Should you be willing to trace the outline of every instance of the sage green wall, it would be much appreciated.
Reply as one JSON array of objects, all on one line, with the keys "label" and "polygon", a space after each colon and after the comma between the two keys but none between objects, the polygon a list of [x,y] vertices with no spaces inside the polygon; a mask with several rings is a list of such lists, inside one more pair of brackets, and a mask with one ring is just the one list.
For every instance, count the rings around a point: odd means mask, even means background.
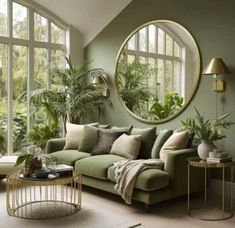
[{"label": "sage green wall", "polygon": [[[235,13],[235,0],[227,0],[223,1],[219,0],[134,0],[91,42],[85,47],[85,59],[93,60],[92,67],[103,67],[110,75],[110,79],[111,99],[113,103],[113,108],[107,107],[106,114],[100,121],[117,125],[151,126],[140,122],[129,115],[121,105],[118,99],[113,83],[116,57],[119,49],[126,37],[135,29],[142,24],[152,20],[163,19],[172,20],[181,24],[190,31],[196,40],[200,49],[202,60],[202,69],[205,67],[212,57],[222,57],[233,73],[232,75],[224,76],[226,83],[226,91],[219,95],[219,114],[227,112],[231,113],[230,119],[235,122]],[[165,128],[176,128],[180,126],[180,120],[193,115],[193,107],[197,107],[199,111],[209,118],[215,117],[215,94],[212,90],[212,77],[208,76],[202,76],[200,84],[194,98],[191,103],[184,112],[174,119],[164,124],[158,124],[158,129]],[[221,146],[235,157],[235,146],[233,142],[235,139],[235,125],[227,133],[227,139],[223,141]]]}]

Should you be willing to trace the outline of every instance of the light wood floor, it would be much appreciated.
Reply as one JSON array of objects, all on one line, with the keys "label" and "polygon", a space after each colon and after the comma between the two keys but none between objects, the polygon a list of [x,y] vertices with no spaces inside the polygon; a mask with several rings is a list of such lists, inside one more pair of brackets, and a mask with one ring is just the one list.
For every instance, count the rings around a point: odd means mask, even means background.
[{"label": "light wood floor", "polygon": [[186,212],[187,202],[187,198],[183,197],[171,200],[157,204],[152,206],[150,213],[145,213],[144,209],[144,205],[136,202],[132,205],[126,205],[122,199],[118,196],[93,189],[84,186],[82,200],[93,204],[100,208],[104,209],[121,214],[125,215],[139,222],[143,225],[140,227],[153,228],[174,228],[172,227],[180,228],[204,228],[202,227],[211,228],[235,228],[235,217],[222,221],[203,221],[192,218],[188,216]]}]

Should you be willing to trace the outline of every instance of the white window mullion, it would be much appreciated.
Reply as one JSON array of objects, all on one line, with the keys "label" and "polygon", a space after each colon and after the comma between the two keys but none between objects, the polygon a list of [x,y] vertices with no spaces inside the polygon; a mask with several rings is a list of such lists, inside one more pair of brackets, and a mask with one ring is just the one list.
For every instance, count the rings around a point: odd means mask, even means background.
[{"label": "white window mullion", "polygon": [[51,21],[52,20],[48,19],[48,42],[49,46],[48,51],[48,73],[47,84],[47,88],[51,88],[51,77],[50,79],[51,71],[51,47],[52,47],[51,44]]},{"label": "white window mullion", "polygon": [[28,65],[27,88],[27,131],[30,129],[31,125],[30,120],[30,105],[29,101],[30,97],[30,91],[32,91],[34,87],[34,49],[33,45],[34,37],[34,12],[30,9],[28,13],[29,22],[28,27],[29,35],[28,54]]},{"label": "white window mullion", "polygon": [[[13,118],[12,120],[13,112],[13,106],[12,102],[13,98],[12,88],[12,84],[13,64],[13,48],[11,44],[8,44],[8,60],[7,79],[7,124],[7,154],[12,154],[13,152]],[[8,34],[11,39],[12,36],[12,1],[10,0],[8,2]]]}]

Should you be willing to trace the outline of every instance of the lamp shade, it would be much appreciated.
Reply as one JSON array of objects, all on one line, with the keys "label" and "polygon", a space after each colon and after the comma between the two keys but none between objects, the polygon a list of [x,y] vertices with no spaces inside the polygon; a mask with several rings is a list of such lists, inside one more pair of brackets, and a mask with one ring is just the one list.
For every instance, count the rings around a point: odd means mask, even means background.
[{"label": "lamp shade", "polygon": [[97,85],[101,85],[105,84],[105,82],[104,78],[101,77],[103,76],[97,75],[96,75],[93,80],[92,83],[92,84]]},{"label": "lamp shade", "polygon": [[207,66],[203,72],[204,75],[218,75],[231,74],[231,72],[228,68],[224,62],[221,58],[213,58]]}]

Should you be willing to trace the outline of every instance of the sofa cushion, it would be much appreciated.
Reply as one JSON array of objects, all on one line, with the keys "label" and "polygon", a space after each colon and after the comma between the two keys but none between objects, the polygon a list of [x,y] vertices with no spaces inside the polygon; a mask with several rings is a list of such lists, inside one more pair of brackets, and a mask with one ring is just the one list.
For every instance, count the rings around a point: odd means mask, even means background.
[{"label": "sofa cushion", "polygon": [[[78,150],[90,153],[95,146],[96,145],[97,137],[97,130],[98,132],[99,128],[85,125],[84,128],[83,136],[81,140],[80,145]],[[115,127],[117,128],[107,129],[100,129],[100,130],[104,132],[113,132],[126,133],[130,132],[130,130],[132,127],[119,128]]]},{"label": "sofa cushion", "polygon": [[[84,125],[73,124],[71,123],[66,123],[66,132],[67,130],[66,137],[66,143],[64,149],[69,149],[73,150],[74,149],[78,149],[83,133],[84,129]],[[98,123],[91,123],[93,124],[88,124],[91,126],[98,126]]]},{"label": "sofa cushion", "polygon": [[75,165],[75,170],[79,172],[84,175],[101,179],[108,179],[107,176],[107,171],[109,167],[113,165],[114,162],[125,159],[125,158],[122,157],[117,155],[106,154],[108,155],[98,155],[85,158],[76,162]]},{"label": "sofa cushion", "polygon": [[97,139],[96,144],[92,150],[91,153],[91,155],[98,155],[105,154],[109,154],[112,146],[114,142],[122,133],[116,132],[106,132],[98,130],[97,133]]},{"label": "sofa cushion", "polygon": [[187,131],[183,131],[181,132],[176,132],[168,138],[169,139],[165,142],[160,151],[160,159],[164,162],[166,161],[166,157],[170,150],[171,151],[185,149],[187,147],[189,139],[189,132]]},{"label": "sofa cushion", "polygon": [[58,164],[65,164],[74,166],[74,165],[76,161],[90,156],[90,154],[85,152],[81,152],[76,150],[61,150],[63,151],[58,151],[50,154],[50,156],[55,157],[57,161]]},{"label": "sofa cushion", "polygon": [[156,127],[152,127],[154,128],[142,128],[144,129],[137,128],[133,128],[131,132],[131,135],[141,135],[141,145],[139,154],[138,158],[142,159],[146,159],[151,158],[151,154],[152,148],[156,138]]},{"label": "sofa cushion", "polygon": [[139,135],[129,135],[123,134],[118,138],[117,138],[113,144],[111,149],[110,154],[114,154],[122,156],[128,159],[136,159],[138,156],[141,144],[141,136]]},{"label": "sofa cushion", "polygon": [[[137,177],[134,188],[141,190],[148,191],[152,191],[160,189],[168,186],[169,184],[169,175],[164,171],[157,169],[148,169],[143,171],[137,176]],[[116,183],[115,177],[114,168],[112,165],[108,170],[108,179],[113,182]]]},{"label": "sofa cushion", "polygon": [[151,154],[152,158],[159,158],[159,154],[162,147],[169,137],[173,134],[173,130],[165,129],[164,129],[160,131],[154,143]]}]

